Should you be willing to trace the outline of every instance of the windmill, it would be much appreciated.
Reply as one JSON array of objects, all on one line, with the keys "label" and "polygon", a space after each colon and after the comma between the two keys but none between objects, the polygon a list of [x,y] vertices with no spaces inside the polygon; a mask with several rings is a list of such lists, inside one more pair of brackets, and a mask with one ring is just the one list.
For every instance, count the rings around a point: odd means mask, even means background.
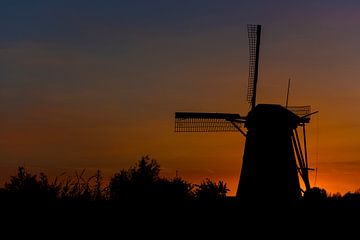
[{"label": "windmill", "polygon": [[[175,132],[239,132],[246,138],[241,171],[236,197],[243,202],[248,203],[264,202],[277,203],[291,203],[298,200],[303,192],[310,189],[308,158],[307,153],[306,130],[305,125],[310,122],[310,116],[316,112],[310,113],[310,106],[303,106],[291,107],[272,104],[256,104],[256,92],[258,79],[259,57],[261,30],[261,25],[254,25],[247,25],[249,44],[249,71],[247,99],[250,106],[250,110],[247,115],[241,115],[237,113],[224,113],[214,112],[210,113],[192,112],[175,112]],[[302,180],[305,189],[301,188],[300,179]],[[302,129],[302,134],[298,134],[298,129]]]}]

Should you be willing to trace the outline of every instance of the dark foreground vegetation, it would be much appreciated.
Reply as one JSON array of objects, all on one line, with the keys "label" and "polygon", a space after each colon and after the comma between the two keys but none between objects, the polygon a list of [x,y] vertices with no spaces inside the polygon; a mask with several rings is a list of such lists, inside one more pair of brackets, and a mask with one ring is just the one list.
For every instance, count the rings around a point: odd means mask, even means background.
[{"label": "dark foreground vegetation", "polygon": [[101,233],[101,234],[118,232],[122,234],[158,236],[167,232],[172,232],[178,234],[199,233],[205,235],[219,234],[224,235],[228,234],[235,235],[247,233],[254,235],[259,234],[284,233],[288,231],[292,231],[300,236],[302,231],[312,231],[317,230],[322,234],[335,232],[345,227],[349,228],[360,223],[360,191],[350,192],[343,195],[337,194],[329,195],[324,189],[314,188],[304,194],[299,202],[287,205],[274,204],[267,201],[272,196],[264,196],[264,200],[257,203],[244,205],[235,198],[227,196],[228,189],[225,182],[220,181],[216,182],[206,179],[198,184],[192,184],[179,177],[169,179],[160,176],[160,165],[154,160],[145,155],[139,162],[129,169],[123,170],[113,175],[108,184],[104,184],[100,170],[92,177],[84,177],[84,172],[76,173],[74,177],[63,180],[55,179],[51,181],[43,172],[38,175],[30,173],[23,167],[19,167],[17,174],[10,179],[0,191],[1,218],[4,229],[15,228],[35,232],[45,229],[59,233],[63,233],[74,230],[81,234]]}]

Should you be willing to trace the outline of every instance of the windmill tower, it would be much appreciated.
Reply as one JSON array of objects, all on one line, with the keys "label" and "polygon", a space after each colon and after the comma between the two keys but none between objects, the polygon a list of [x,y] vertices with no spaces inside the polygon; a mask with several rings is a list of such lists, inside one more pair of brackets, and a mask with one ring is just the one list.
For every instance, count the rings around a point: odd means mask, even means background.
[{"label": "windmill tower", "polygon": [[[247,99],[250,105],[250,110],[246,116],[232,113],[175,112],[175,132],[239,132],[246,138],[239,184],[236,195],[241,202],[250,204],[259,203],[283,204],[295,202],[300,198],[303,191],[310,189],[308,160],[307,155],[305,126],[310,120],[310,115],[315,114],[310,112],[310,106],[291,107],[272,104],[256,104],[256,93],[258,77],[261,25],[248,25],[249,51],[249,73]],[[301,190],[300,178],[304,182],[305,190]],[[302,142],[297,128],[302,128]]]}]

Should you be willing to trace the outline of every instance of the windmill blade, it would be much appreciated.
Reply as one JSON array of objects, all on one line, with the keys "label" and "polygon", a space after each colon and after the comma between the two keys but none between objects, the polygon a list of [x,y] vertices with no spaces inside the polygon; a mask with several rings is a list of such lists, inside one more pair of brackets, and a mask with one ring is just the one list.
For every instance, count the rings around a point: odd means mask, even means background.
[{"label": "windmill blade", "polygon": [[255,106],[256,102],[256,91],[258,76],[259,54],[260,43],[261,29],[261,25],[255,25],[249,24],[247,25],[249,44],[249,72],[248,85],[247,100],[251,105],[252,110]]},{"label": "windmill blade", "polygon": [[287,109],[295,114],[300,117],[301,117],[304,122],[308,122],[310,121],[311,111],[311,106],[309,105],[305,105],[307,106],[288,106]]},{"label": "windmill blade", "polygon": [[240,116],[239,114],[223,113],[209,113],[187,112],[175,112],[175,132],[236,132],[240,131],[244,134],[240,128],[241,124],[245,123],[245,118]]}]

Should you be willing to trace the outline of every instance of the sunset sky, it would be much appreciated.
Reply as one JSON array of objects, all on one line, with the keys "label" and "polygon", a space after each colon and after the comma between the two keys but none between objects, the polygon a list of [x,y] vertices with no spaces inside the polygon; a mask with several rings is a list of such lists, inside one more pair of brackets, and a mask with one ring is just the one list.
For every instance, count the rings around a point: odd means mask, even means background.
[{"label": "sunset sky", "polygon": [[260,68],[257,97],[258,103],[285,104],[287,81],[291,78],[289,105],[311,105],[312,110],[320,112],[313,116],[308,127],[309,165],[319,170],[310,173],[311,185],[324,188],[330,193],[354,191],[360,188],[360,1],[312,1],[226,1],[204,0],[191,1],[171,0],[119,0],[98,1],[84,0],[41,0],[25,1],[10,0],[0,2],[0,174],[2,183],[15,173],[18,166],[23,165],[34,172],[43,171],[54,176],[65,172],[70,174],[83,169],[92,174],[99,168],[108,177],[121,169],[130,167],[144,155],[149,155],[161,164],[163,176],[172,177],[177,174],[195,184],[206,178],[225,181],[230,189],[230,195],[235,194],[240,174],[245,139],[240,133],[174,133],[174,111],[225,112],[247,114],[249,106],[246,101],[248,70],[248,54],[247,23],[263,25],[260,54]]}]

